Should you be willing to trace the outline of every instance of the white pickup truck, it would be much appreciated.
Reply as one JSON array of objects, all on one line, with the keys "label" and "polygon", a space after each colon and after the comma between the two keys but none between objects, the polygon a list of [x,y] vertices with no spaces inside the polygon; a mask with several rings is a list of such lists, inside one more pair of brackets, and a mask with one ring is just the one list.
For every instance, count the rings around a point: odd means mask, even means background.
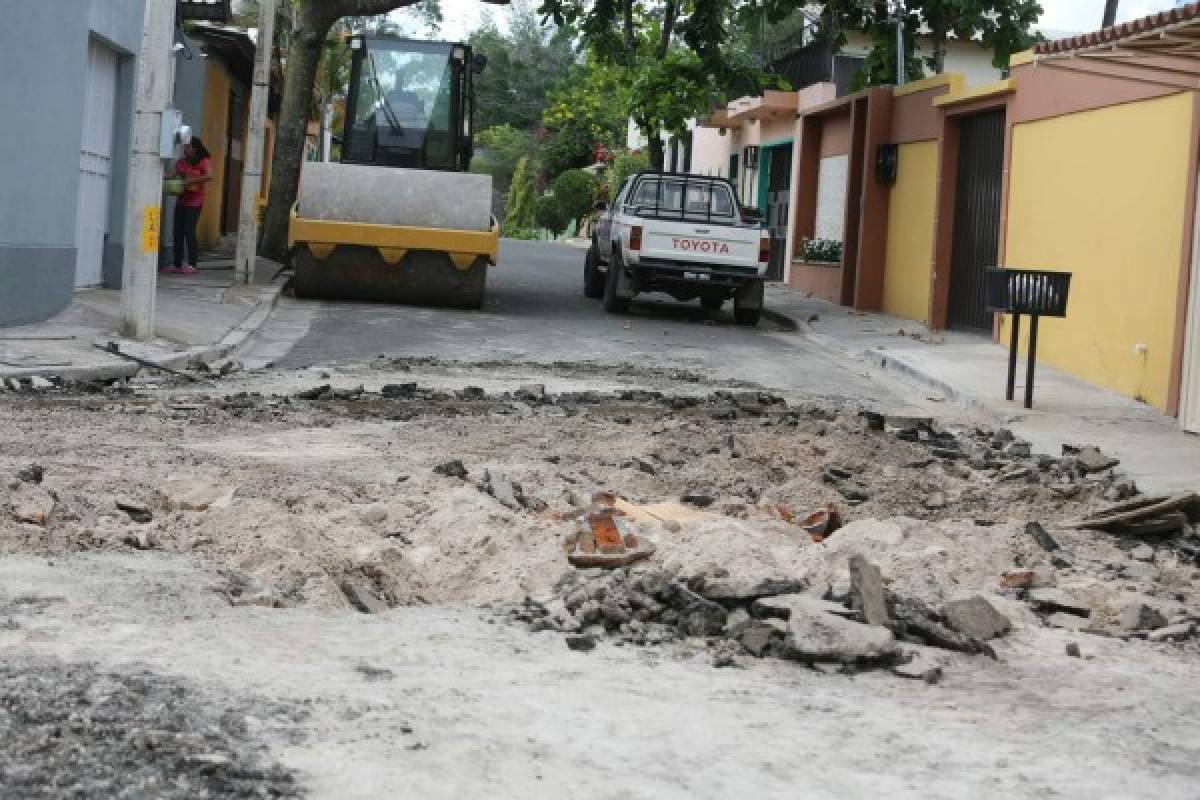
[{"label": "white pickup truck", "polygon": [[698,297],[706,310],[718,311],[727,299],[733,298],[735,319],[739,324],[756,325],[763,305],[763,285],[769,257],[770,240],[760,221],[738,205],[732,185],[723,178],[668,173],[644,172],[628,177],[610,208],[602,204],[585,262],[584,287],[586,297],[602,299],[606,311],[623,314],[637,293],[659,291],[684,302]]}]

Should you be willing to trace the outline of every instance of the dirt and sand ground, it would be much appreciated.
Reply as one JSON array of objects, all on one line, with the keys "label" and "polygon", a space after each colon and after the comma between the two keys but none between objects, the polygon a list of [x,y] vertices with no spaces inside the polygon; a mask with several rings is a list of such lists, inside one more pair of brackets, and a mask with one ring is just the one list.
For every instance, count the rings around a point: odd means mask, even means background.
[{"label": "dirt and sand ground", "polygon": [[[29,782],[84,751],[118,764],[147,743],[103,735],[84,715],[65,740],[50,735],[69,705],[89,705],[87,686],[105,684],[104,723],[156,729],[173,744],[138,775],[144,792],[168,785],[236,797],[245,786],[324,797],[725,797],[748,790],[761,797],[922,796],[1189,797],[1200,777],[1196,644],[1127,640],[1119,615],[1132,602],[1150,603],[1172,622],[1200,617],[1197,566],[1163,544],[1149,560],[1132,556],[1137,542],[1059,525],[1108,504],[1118,480],[1103,472],[1083,479],[972,426],[916,438],[919,421],[890,417],[883,426],[854,407],[819,407],[748,385],[716,385],[697,375],[624,370],[380,360],[355,367],[231,376],[214,385],[145,384],[119,389],[8,393],[0,404],[0,714],[0,728],[23,749],[0,746],[0,785],[50,797],[120,786],[121,775],[65,771],[61,792]],[[606,640],[590,654],[568,651],[560,635],[511,625],[491,608],[549,593],[568,567],[561,544],[577,512],[599,488],[661,511],[638,518],[639,533],[657,545],[651,564],[678,573],[802,579],[817,587],[846,583],[848,557],[861,553],[880,566],[890,589],[933,604],[981,592],[1013,623],[1014,632],[993,642],[998,659],[930,650],[946,674],[936,687],[880,672],[833,674],[788,662],[740,657],[736,669],[715,670],[703,638],[641,649]],[[1018,592],[997,590],[1003,572],[1050,561],[1023,526],[1036,519],[1063,545],[1056,585],[1084,597],[1103,636],[1049,627]],[[819,543],[787,519],[836,503],[848,525]],[[480,486],[483,477],[519,486],[524,502],[506,504]],[[171,725],[139,711],[134,696],[159,709],[166,693]],[[677,505],[684,493],[712,499],[704,510]],[[40,482],[14,478],[33,462],[45,468]],[[461,460],[465,479],[434,469]],[[47,511],[45,520],[18,522],[29,509]],[[364,592],[378,614],[354,611]]]}]

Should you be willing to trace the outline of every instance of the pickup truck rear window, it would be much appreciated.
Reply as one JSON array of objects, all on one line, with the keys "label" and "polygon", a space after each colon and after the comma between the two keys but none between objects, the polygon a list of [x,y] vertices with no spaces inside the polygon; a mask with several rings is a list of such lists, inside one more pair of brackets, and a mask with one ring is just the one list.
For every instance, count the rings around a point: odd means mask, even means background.
[{"label": "pickup truck rear window", "polygon": [[670,217],[711,219],[715,217],[734,218],[734,205],[729,188],[720,183],[702,180],[696,182],[683,178],[664,178],[650,177],[642,180],[630,197],[629,204],[634,207],[636,213]]}]

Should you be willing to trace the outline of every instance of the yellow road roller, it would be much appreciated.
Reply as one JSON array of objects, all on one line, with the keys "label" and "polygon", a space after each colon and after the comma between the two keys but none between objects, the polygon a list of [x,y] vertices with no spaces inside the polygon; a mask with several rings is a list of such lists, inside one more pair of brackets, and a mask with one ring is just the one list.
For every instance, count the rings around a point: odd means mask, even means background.
[{"label": "yellow road roller", "polygon": [[487,270],[497,262],[499,230],[492,212],[492,177],[468,173],[473,152],[474,80],[486,63],[465,44],[416,40],[384,35],[351,36],[352,60],[339,162],[305,162],[289,229],[295,292],[298,297],[392,302],[479,309],[484,303]]}]

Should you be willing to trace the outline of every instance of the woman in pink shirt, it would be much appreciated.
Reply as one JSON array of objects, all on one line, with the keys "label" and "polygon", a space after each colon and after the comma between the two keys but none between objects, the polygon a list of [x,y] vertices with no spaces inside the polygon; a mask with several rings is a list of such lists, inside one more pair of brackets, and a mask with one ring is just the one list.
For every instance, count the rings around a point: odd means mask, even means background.
[{"label": "woman in pink shirt", "polygon": [[[204,205],[204,185],[211,180],[211,166],[209,153],[199,138],[193,138],[184,148],[184,157],[176,162],[173,177],[183,178],[184,190],[177,199],[173,221],[174,266],[162,269],[164,273],[196,274],[198,257],[197,224]],[[186,266],[185,261],[185,244],[186,248]]]}]

